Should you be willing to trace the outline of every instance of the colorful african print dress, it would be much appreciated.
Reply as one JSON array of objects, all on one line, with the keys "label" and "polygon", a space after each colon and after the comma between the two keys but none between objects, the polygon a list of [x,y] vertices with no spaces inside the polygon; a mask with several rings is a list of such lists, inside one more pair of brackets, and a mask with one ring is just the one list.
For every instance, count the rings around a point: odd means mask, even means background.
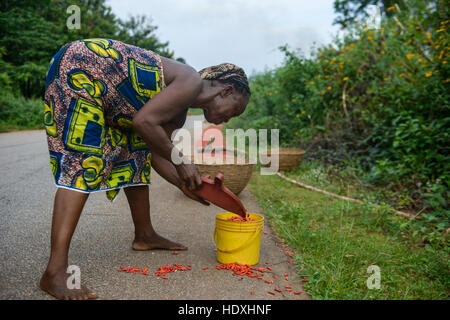
[{"label": "colorful african print dress", "polygon": [[149,100],[164,88],[163,70],[160,56],[150,51],[117,41],[106,39],[89,39],[72,42],[62,47],[52,59],[46,80],[44,125],[46,130],[50,157],[50,164],[57,186],[82,192],[107,191],[107,197],[113,200],[123,186],[150,184],[151,152],[141,137],[134,130],[132,124],[133,115]]}]

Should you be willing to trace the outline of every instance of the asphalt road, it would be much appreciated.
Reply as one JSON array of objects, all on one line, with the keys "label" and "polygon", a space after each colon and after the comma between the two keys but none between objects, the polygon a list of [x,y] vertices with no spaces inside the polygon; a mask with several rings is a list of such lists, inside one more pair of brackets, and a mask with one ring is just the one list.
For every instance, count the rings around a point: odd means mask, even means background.
[{"label": "asphalt road", "polygon": [[[278,293],[273,290],[276,285],[284,290],[285,285],[291,285],[295,291],[302,291],[301,282],[295,275],[295,270],[281,246],[275,246],[277,240],[267,222],[262,236],[260,266],[270,266],[273,273],[267,273],[263,278],[273,280],[275,284],[268,284],[261,280],[245,277],[241,281],[229,271],[217,270],[216,253],[212,238],[215,222],[215,215],[223,211],[214,205],[206,207],[191,200],[152,171],[152,183],[150,190],[152,223],[159,234],[190,248],[174,256],[170,251],[133,251],[131,247],[134,231],[129,208],[122,190],[113,204],[107,200],[104,191],[90,195],[72,240],[69,263],[81,267],[81,281],[98,294],[100,299],[186,299],[203,300],[240,299],[244,300],[257,299],[310,299],[305,293],[298,295],[285,291]],[[39,289],[39,279],[46,266],[49,257],[50,237],[53,198],[56,189],[50,169],[45,131],[22,131],[0,135],[0,299],[54,299]],[[171,273],[166,281],[153,274],[157,267],[174,263],[193,266],[191,271]],[[244,190],[239,196],[249,211],[259,213],[260,209],[248,190]],[[135,275],[117,271],[120,265],[149,268],[151,276]],[[289,274],[289,281],[285,281],[284,274]],[[273,291],[276,295],[270,295],[267,291]]]}]

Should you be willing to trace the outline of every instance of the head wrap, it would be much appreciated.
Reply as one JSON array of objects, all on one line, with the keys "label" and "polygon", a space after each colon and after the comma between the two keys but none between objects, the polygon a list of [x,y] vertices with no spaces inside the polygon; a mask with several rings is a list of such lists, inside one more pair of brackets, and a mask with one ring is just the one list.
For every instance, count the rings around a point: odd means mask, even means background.
[{"label": "head wrap", "polygon": [[237,91],[250,95],[250,91],[247,77],[243,69],[233,64],[229,63],[223,63],[218,65],[205,68],[199,71],[200,77],[206,80],[215,80],[226,83],[230,83],[234,86]]}]

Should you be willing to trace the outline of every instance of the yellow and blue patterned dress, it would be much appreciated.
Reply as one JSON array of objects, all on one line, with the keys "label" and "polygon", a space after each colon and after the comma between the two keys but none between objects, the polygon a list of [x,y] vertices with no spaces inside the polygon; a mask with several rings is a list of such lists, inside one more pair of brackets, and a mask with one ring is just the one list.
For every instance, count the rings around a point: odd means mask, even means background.
[{"label": "yellow and blue patterned dress", "polygon": [[58,186],[82,192],[107,191],[108,198],[113,200],[123,186],[150,184],[151,153],[142,138],[133,130],[132,123],[133,115],[150,99],[160,92],[165,87],[162,65],[160,56],[151,51],[109,39],[86,39],[67,44],[60,49],[52,59],[46,80],[44,125],[47,133],[51,169]]}]

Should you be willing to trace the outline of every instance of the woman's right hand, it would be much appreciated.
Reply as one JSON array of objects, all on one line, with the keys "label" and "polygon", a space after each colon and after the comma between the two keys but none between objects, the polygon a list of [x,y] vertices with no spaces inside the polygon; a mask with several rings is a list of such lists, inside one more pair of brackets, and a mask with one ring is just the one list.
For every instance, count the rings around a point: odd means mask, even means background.
[{"label": "woman's right hand", "polygon": [[193,191],[199,188],[202,183],[201,177],[194,163],[182,163],[178,165],[175,165],[178,175],[181,180],[182,185],[186,186],[190,191]]},{"label": "woman's right hand", "polygon": [[192,199],[201,203],[201,204],[209,206],[211,204],[208,202],[202,198],[198,196],[193,192],[188,189],[185,185],[182,185],[180,188],[181,191],[188,197]]}]

